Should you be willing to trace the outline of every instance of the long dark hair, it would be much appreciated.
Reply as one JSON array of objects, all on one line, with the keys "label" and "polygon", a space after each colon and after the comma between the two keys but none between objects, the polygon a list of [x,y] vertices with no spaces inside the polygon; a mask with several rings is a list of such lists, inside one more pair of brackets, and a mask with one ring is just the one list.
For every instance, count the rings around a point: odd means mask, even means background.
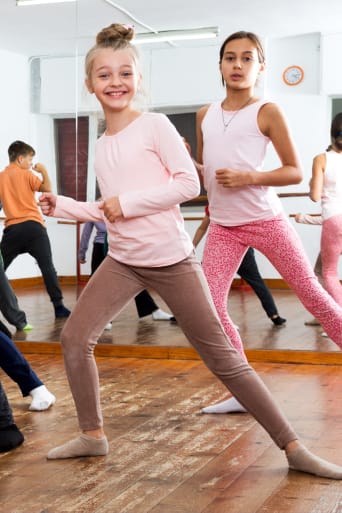
[{"label": "long dark hair", "polygon": [[342,151],[342,112],[339,112],[333,119],[331,125],[330,136],[331,134],[331,144],[328,149],[329,152],[329,150],[334,148],[334,147],[340,151]]}]

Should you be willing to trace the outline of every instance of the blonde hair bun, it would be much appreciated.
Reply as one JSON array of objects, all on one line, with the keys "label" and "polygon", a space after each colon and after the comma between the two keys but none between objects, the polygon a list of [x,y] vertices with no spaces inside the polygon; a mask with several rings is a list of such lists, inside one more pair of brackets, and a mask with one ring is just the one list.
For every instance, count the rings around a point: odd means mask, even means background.
[{"label": "blonde hair bun", "polygon": [[106,45],[110,45],[120,40],[129,42],[133,39],[134,35],[134,30],[132,26],[125,25],[114,23],[109,26],[102,29],[97,35],[96,40],[96,44],[102,46]]}]

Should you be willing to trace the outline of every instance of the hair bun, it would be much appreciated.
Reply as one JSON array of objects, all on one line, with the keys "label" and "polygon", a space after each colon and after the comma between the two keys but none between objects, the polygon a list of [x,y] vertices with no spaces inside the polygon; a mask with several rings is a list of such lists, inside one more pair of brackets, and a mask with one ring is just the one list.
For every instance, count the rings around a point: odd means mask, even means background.
[{"label": "hair bun", "polygon": [[119,40],[123,40],[128,42],[132,40],[134,36],[134,30],[132,26],[114,23],[109,26],[104,28],[97,34],[96,41],[96,45],[103,45],[112,43]]}]

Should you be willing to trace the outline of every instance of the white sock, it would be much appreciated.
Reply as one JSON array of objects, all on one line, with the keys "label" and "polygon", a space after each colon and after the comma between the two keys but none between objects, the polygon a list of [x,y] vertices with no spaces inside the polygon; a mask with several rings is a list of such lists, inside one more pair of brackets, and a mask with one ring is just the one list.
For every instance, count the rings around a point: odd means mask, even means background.
[{"label": "white sock", "polygon": [[207,407],[202,408],[202,413],[212,413],[216,414],[231,413],[247,413],[247,410],[237,401],[235,397],[232,397],[227,400],[223,401]]},{"label": "white sock", "polygon": [[153,321],[154,320],[169,320],[174,316],[160,309],[156,309],[152,314]]},{"label": "white sock", "polygon": [[49,392],[45,385],[42,385],[30,391],[30,396],[32,397],[32,401],[29,410],[34,411],[43,411],[48,409],[52,405],[56,402],[56,398],[53,394]]}]

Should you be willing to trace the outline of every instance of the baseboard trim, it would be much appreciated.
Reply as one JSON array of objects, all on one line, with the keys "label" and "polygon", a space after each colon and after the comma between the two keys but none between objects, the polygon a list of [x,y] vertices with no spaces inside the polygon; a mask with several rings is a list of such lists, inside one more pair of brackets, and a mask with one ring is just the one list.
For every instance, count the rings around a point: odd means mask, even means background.
[{"label": "baseboard trim", "polygon": [[[129,358],[164,359],[187,360],[199,360],[200,358],[197,352],[192,347],[143,347],[135,345],[120,345],[98,344],[95,349],[95,355],[102,357]],[[324,352],[293,350],[247,350],[245,351],[248,359],[251,363],[256,362],[263,362],[289,364],[339,365],[342,365],[342,352]],[[15,341],[16,346],[24,354],[62,354],[60,342],[37,342]]]},{"label": "baseboard trim", "polygon": [[[42,276],[36,276],[38,277],[33,277],[14,279],[9,280],[13,288],[18,289],[23,288],[40,287],[38,286],[44,287],[44,282]],[[267,285],[270,289],[290,289],[285,281],[281,279],[265,278],[264,280]],[[77,282],[77,276],[71,276],[58,276],[59,283],[62,285],[75,285]],[[252,290],[250,286],[240,278],[235,278],[233,281],[232,288],[239,289]],[[78,280],[78,282],[84,284],[90,279],[90,275],[81,275]]]}]

